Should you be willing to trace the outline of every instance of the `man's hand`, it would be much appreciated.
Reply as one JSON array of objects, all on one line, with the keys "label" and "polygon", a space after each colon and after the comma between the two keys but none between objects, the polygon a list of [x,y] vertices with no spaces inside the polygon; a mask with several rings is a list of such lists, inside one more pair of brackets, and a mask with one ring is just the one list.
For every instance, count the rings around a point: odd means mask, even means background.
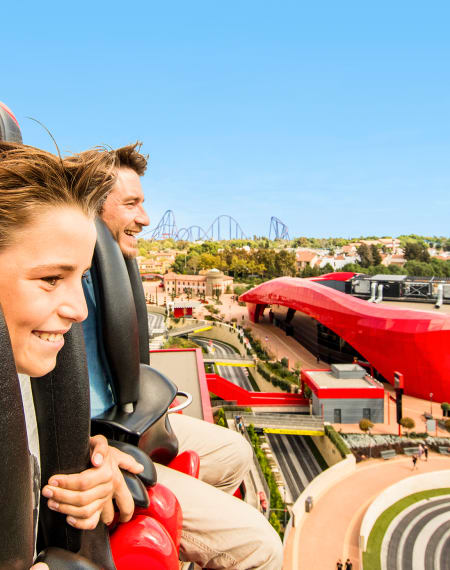
[{"label": "man's hand", "polygon": [[92,529],[96,527],[100,518],[106,524],[112,523],[114,515],[112,499],[115,498],[121,512],[120,521],[126,521],[130,519],[134,510],[134,504],[118,466],[122,467],[133,473],[140,473],[144,468],[129,456],[109,447],[106,439],[99,435],[91,438],[91,462],[93,467],[78,474],[52,476],[42,492],[43,496],[49,499],[48,504],[49,508],[67,515],[66,519],[68,524],[79,529]]},{"label": "man's hand", "polygon": [[34,565],[29,569],[32,570],[49,570],[49,568],[47,564],[43,563],[38,563]]}]

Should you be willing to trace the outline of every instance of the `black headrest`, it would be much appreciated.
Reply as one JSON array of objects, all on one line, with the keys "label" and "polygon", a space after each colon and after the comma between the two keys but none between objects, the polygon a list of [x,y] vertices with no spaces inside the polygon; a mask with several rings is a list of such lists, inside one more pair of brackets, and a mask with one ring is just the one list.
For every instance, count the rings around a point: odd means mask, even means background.
[{"label": "black headrest", "polygon": [[3,315],[0,311],[0,424],[0,503],[2,507],[0,521],[0,568],[30,568],[33,560],[34,545],[33,526],[33,494],[31,470],[27,436],[21,393],[11,347],[9,336]]},{"label": "black headrest", "polygon": [[[55,369],[44,377],[32,379],[32,386],[39,432],[39,439],[42,462],[42,483],[45,484],[52,475],[59,473],[77,473],[89,467],[90,407],[89,383],[83,334],[81,324],[75,323],[65,335],[65,343],[58,356]],[[44,497],[41,502],[40,517],[40,525],[41,541],[38,548],[53,546],[80,553],[104,568],[115,569],[109,547],[109,542],[102,524],[94,531],[80,531],[67,525],[64,515],[48,509]]]},{"label": "black headrest", "polygon": [[127,268],[134,299],[136,312],[138,321],[139,333],[139,342],[140,362],[143,364],[150,364],[149,351],[149,339],[148,316],[144,290],[137,262],[135,258],[126,258],[125,261]]},{"label": "black headrest", "polygon": [[16,119],[14,115],[10,109],[6,105],[0,101],[0,140],[10,142],[15,142],[22,143],[22,138],[20,128]]},{"label": "black headrest", "polygon": [[105,352],[108,360],[115,385],[117,403],[121,405],[137,401],[139,397],[139,369],[140,357],[139,330],[134,298],[126,265],[120,247],[103,221],[98,218],[96,222],[97,232],[97,240],[91,272],[95,285],[97,306],[98,312],[101,316],[102,334]]}]

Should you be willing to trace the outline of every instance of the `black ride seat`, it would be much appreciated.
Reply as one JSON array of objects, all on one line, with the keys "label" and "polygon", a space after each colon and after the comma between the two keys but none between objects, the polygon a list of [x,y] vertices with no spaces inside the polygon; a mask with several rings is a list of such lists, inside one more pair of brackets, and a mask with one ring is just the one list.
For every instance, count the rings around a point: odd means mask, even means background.
[{"label": "black ride seat", "polygon": [[[77,322],[65,336],[65,345],[59,353],[55,369],[46,376],[32,380],[33,395],[39,431],[39,441],[42,460],[42,482],[46,482],[55,473],[77,473],[90,466],[89,451],[90,423],[89,383],[82,326]],[[115,569],[110,547],[108,530],[101,522],[94,531],[81,531],[66,525],[65,516],[47,508],[46,500],[42,497],[38,543],[39,548],[54,546],[77,552],[106,570]],[[151,461],[144,453],[130,445],[117,445],[124,451],[132,454],[146,468],[138,477],[123,471],[129,489],[137,506],[148,507],[149,501],[145,485],[152,486],[156,483],[156,472]]]},{"label": "black ride seat", "polygon": [[[0,360],[2,373],[0,377],[0,383],[2,396],[0,400],[0,447],[2,460],[0,464],[0,498],[2,506],[2,515],[0,519],[2,542],[0,550],[0,568],[30,568],[33,562],[34,546],[33,523],[33,485],[25,420],[19,383],[14,361],[8,331],[2,314],[0,311]],[[101,566],[95,562],[101,562],[107,570],[116,568],[108,556],[109,542],[103,528],[85,533],[69,527],[62,516],[49,510],[42,501],[40,510],[38,548],[45,548],[39,559],[46,562],[53,568],[63,570],[99,570]],[[41,449],[41,461],[42,481],[46,481],[45,477],[57,472],[75,472],[70,467],[71,460],[85,469],[88,449],[82,449],[84,437],[71,437],[71,453],[65,458],[68,436],[52,443],[50,436],[52,430],[47,430],[48,426],[39,425],[39,430]],[[87,555],[93,549],[98,550],[99,556],[84,558],[81,553]],[[60,456],[61,462],[55,461],[56,451],[58,444],[62,445]],[[50,471],[55,462],[66,469]],[[46,386],[47,394],[51,397],[56,395],[51,387]],[[81,450],[82,461],[75,461],[75,453]],[[53,452],[49,455],[46,448],[49,444]],[[77,415],[72,413],[70,422]]]},{"label": "black ride seat", "polygon": [[[99,218],[96,223],[98,235],[91,272],[95,290],[99,319],[99,336],[103,341],[104,352],[109,363],[116,393],[117,404],[105,413],[92,419],[93,431],[103,434],[112,439],[122,439],[139,446],[143,450],[154,460],[163,463],[169,463],[178,453],[178,443],[169,423],[167,412],[177,393],[177,386],[165,376],[148,365],[148,329],[145,302],[143,306],[137,289],[130,284],[140,278],[133,260],[125,261],[119,246],[104,223]],[[139,312],[139,320],[136,310],[136,304]]]}]

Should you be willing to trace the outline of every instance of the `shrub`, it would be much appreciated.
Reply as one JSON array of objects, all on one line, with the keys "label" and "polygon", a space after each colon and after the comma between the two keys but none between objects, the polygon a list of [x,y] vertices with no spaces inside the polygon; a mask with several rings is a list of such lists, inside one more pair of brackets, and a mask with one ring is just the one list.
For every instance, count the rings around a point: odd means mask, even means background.
[{"label": "shrub", "polygon": [[362,418],[359,423],[359,427],[361,431],[366,432],[370,430],[374,425],[371,421],[365,418]]},{"label": "shrub", "polygon": [[441,405],[442,412],[444,417],[446,417],[449,415],[450,405],[450,404],[446,402],[442,402]]},{"label": "shrub", "polygon": [[415,425],[415,423],[413,419],[409,417],[402,417],[399,423],[400,423],[401,426],[405,428],[405,430],[410,430],[414,429]]},{"label": "shrub", "polygon": [[224,408],[219,408],[219,409],[214,416],[214,419],[216,424],[227,428],[228,426],[226,419],[225,413],[223,409]]},{"label": "shrub", "polygon": [[279,519],[275,513],[276,512],[271,512],[269,517],[269,521],[278,534],[281,534],[282,530],[280,521],[279,520]]},{"label": "shrub", "polygon": [[446,420],[444,424],[446,429],[446,430],[450,432],[450,420]]},{"label": "shrub", "polygon": [[288,368],[289,364],[289,362],[288,358],[284,357],[283,357],[280,362],[283,367]]},{"label": "shrub", "polygon": [[336,447],[340,453],[343,458],[347,455],[351,453],[345,442],[332,426],[326,424],[325,429],[325,433]]},{"label": "shrub", "polygon": [[266,457],[260,446],[258,435],[256,433],[253,424],[250,424],[247,428],[247,432],[264,476],[270,489],[270,509],[278,509],[270,513],[269,521],[282,538],[283,534],[282,524],[284,517],[283,511],[286,507],[284,503],[272,472]]}]

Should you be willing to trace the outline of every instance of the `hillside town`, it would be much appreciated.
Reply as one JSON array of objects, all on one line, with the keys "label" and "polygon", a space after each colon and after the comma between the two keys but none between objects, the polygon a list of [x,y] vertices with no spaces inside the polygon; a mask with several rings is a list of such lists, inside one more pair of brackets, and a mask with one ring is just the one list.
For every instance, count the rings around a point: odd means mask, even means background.
[{"label": "hillside town", "polygon": [[[201,293],[204,287],[202,283],[208,270],[217,269],[237,280],[241,277],[253,279],[260,277],[276,277],[284,274],[295,276],[307,277],[335,271],[361,271],[367,273],[404,273],[425,275],[450,276],[450,243],[444,238],[433,240],[416,236],[394,237],[351,240],[323,240],[323,245],[315,244],[313,239],[300,238],[291,242],[251,240],[239,240],[223,242],[175,242],[171,240],[156,242],[150,248],[145,240],[141,240],[141,254],[138,258],[139,267],[141,274],[150,274],[164,275],[168,286],[172,291],[176,279],[175,274],[183,274],[187,278],[176,286],[182,288],[188,286]],[[283,270],[277,274],[269,266],[271,261],[265,258],[271,253],[274,257],[283,258]],[[299,245],[309,241],[314,245]]]}]

